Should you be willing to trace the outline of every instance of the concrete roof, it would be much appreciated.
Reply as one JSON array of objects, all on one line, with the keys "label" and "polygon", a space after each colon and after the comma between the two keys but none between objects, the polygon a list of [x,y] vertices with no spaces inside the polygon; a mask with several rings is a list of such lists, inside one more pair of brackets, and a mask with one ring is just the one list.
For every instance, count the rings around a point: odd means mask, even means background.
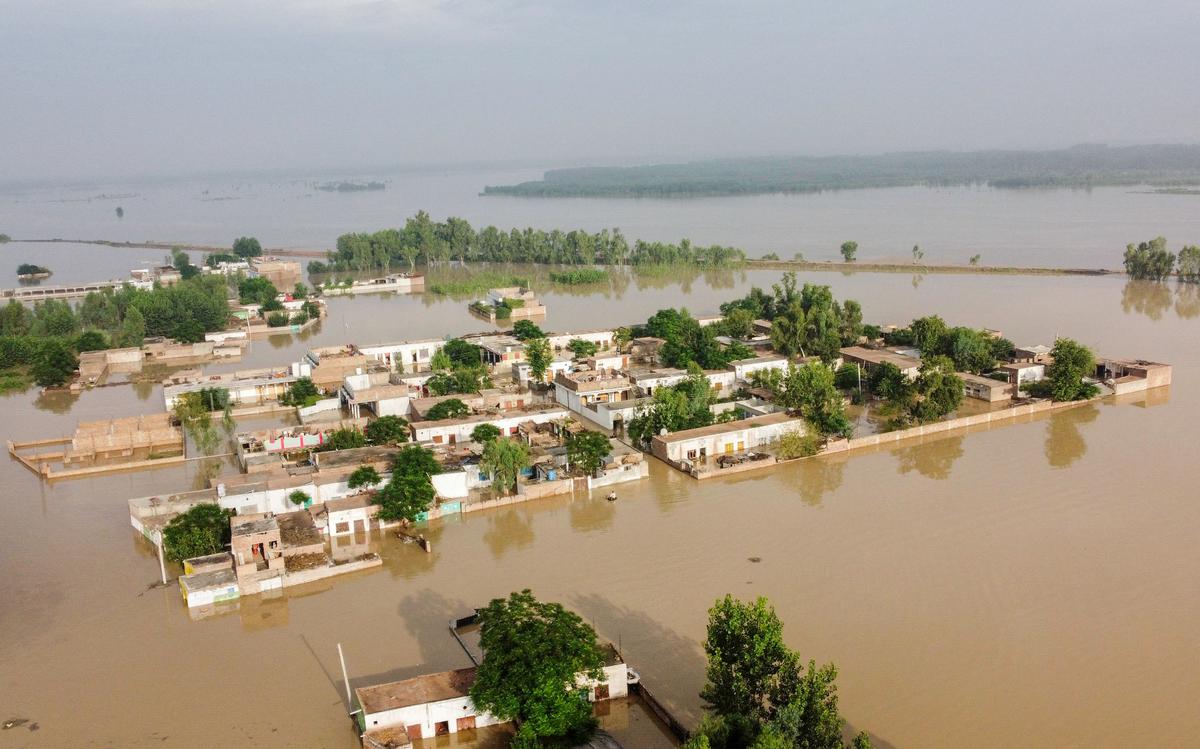
[{"label": "concrete roof", "polygon": [[232,535],[246,535],[270,531],[274,530],[278,530],[278,520],[273,516],[258,519],[237,521],[239,517],[235,516],[231,519]]},{"label": "concrete roof", "polygon": [[425,675],[410,679],[357,689],[356,694],[365,712],[369,714],[463,697],[468,695],[469,689],[476,677],[476,667],[468,668]]},{"label": "concrete roof", "polygon": [[198,573],[181,577],[180,579],[186,589],[190,592],[219,587],[223,588],[238,581],[234,569],[223,569],[209,572]]},{"label": "concrete roof", "polygon": [[875,364],[887,362],[891,363],[902,370],[910,369],[921,366],[921,360],[899,354],[886,350],[880,350],[870,349],[858,346],[852,346],[839,349],[843,357],[851,357]]},{"label": "concrete roof", "polygon": [[780,412],[762,416],[722,423],[671,433],[665,436],[656,436],[652,439],[668,444],[681,441],[739,431],[759,427],[776,425],[789,422],[803,422],[800,417],[792,416],[785,412]]}]

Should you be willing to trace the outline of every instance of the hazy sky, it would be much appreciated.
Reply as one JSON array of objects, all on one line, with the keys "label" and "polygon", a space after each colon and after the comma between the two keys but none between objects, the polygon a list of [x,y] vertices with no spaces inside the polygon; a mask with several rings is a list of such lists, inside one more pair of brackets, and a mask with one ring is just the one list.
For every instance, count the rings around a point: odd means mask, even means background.
[{"label": "hazy sky", "polygon": [[1200,1],[1021,0],[700,2],[601,0],[48,0],[0,1],[0,179],[118,176],[244,169],[298,169],[475,161],[531,160],[541,163],[619,163],[765,153],[871,153],[891,150],[1053,147],[1082,143],[1200,142]]}]

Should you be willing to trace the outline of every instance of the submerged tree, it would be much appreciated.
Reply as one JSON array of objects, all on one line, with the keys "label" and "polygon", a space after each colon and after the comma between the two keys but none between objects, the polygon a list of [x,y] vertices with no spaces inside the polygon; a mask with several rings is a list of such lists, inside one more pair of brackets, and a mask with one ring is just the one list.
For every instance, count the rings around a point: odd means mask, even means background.
[{"label": "submerged tree", "polygon": [[840,251],[843,257],[844,261],[848,263],[856,260],[856,255],[858,247],[858,243],[855,241],[846,241],[841,244]]},{"label": "submerged tree", "polygon": [[1163,237],[1159,236],[1147,242],[1142,242],[1136,245],[1132,244],[1127,245],[1124,255],[1124,266],[1128,275],[1135,280],[1147,280],[1158,281],[1162,280],[1171,274],[1175,263],[1175,255],[1166,249],[1167,240]]}]

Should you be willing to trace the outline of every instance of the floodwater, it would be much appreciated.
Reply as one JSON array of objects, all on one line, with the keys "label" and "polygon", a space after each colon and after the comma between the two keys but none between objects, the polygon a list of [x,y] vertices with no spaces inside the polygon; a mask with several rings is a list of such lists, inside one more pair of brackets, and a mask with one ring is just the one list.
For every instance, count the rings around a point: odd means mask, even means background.
[{"label": "floodwater", "polygon": [[[1125,244],[1165,235],[1173,247],[1200,242],[1200,195],[1155,194],[1140,187],[1106,187],[1089,190],[998,190],[982,187],[877,189],[806,194],[678,199],[534,199],[479,195],[484,186],[539,178],[540,170],[458,170],[405,171],[393,174],[333,175],[340,178],[385,180],[386,190],[354,193],[323,193],[312,185],[329,177],[221,179],[0,189],[0,232],[19,239],[103,239],[129,241],[169,241],[227,246],[240,234],[257,236],[266,247],[331,248],[338,234],[397,226],[422,208],[438,219],[457,214],[477,226],[591,230],[619,227],[629,239],[676,241],[686,236],[696,243],[740,246],[753,257],[772,251],[787,259],[800,252],[810,259],[841,259],[837,249],[846,239],[859,242],[859,259],[911,261],[911,247],[919,243],[928,263],[963,263],[978,253],[983,264],[1088,267],[1118,267]],[[14,245],[4,251],[12,268],[22,262],[41,262],[56,271],[54,282],[79,282],[120,276],[164,254],[156,251],[75,247],[64,258],[48,250]]]},{"label": "floodwater", "polygon": [[[1102,352],[1173,362],[1176,382],[1168,393],[1071,409],[1042,419],[700,483],[653,462],[651,480],[621,488],[615,504],[593,497],[558,498],[433,524],[433,554],[386,540],[359,538],[382,553],[383,569],[300,588],[275,599],[249,598],[219,615],[192,621],[175,587],[159,588],[155,551],[129,527],[125,499],[200,485],[206,474],[202,465],[44,485],[16,462],[0,461],[4,516],[0,526],[0,719],[22,717],[39,724],[0,732],[0,747],[113,746],[353,747],[336,648],[342,642],[352,683],[359,685],[466,665],[445,623],[492,598],[524,587],[573,607],[620,647],[651,689],[689,724],[699,717],[706,610],[719,595],[768,596],[785,622],[787,640],[806,658],[838,664],[841,705],[855,729],[868,729],[882,748],[1186,746],[1200,734],[1200,578],[1200,506],[1196,495],[1200,346],[1195,294],[1116,278],[988,277],[813,274],[809,277],[863,303],[868,321],[899,322],[936,311],[952,323],[999,328],[1018,343],[1048,342],[1057,334],[1074,336]],[[462,302],[403,296],[332,299],[330,316],[309,340],[257,340],[249,359],[254,365],[291,362],[312,342],[393,340],[479,329]],[[686,305],[699,314],[779,275],[756,271],[679,283],[658,283],[587,297],[547,293],[547,328],[566,329],[642,319],[661,306]],[[46,399],[32,392],[4,397],[4,440],[66,435],[82,420],[162,410],[161,388],[143,384]]]}]

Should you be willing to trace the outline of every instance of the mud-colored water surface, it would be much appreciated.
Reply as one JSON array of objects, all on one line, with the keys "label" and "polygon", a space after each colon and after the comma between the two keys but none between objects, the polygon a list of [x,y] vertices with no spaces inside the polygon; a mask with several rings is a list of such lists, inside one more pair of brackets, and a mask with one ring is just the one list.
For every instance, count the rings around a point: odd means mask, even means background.
[{"label": "mud-colored water surface", "polygon": [[[788,640],[805,657],[839,664],[841,703],[854,728],[868,729],[883,748],[1187,746],[1200,734],[1200,504],[1197,493],[1200,327],[1187,293],[1108,278],[822,276],[814,279],[862,302],[869,321],[900,322],[934,311],[956,324],[997,327],[1020,345],[1070,334],[1102,352],[1164,360],[1176,365],[1171,391],[1067,410],[1047,418],[699,483],[654,463],[650,481],[622,488],[617,503],[580,495],[483,513],[431,526],[434,554],[378,538],[359,538],[383,555],[383,569],[288,592],[278,599],[245,598],[229,611],[193,622],[175,587],[159,588],[157,557],[128,525],[125,499],[189,487],[204,479],[202,465],[44,485],[16,462],[0,461],[0,717],[35,721],[0,733],[0,747],[211,746],[353,747],[335,644],[342,642],[353,684],[392,679],[463,665],[463,652],[446,632],[446,621],[489,599],[523,587],[572,606],[620,647],[651,688],[688,723],[699,716],[706,609],[719,595],[770,596],[785,623]],[[287,362],[313,342],[372,341],[463,332],[481,327],[460,302],[419,297],[333,299],[330,316],[307,341],[259,341],[243,366]],[[626,289],[621,295],[546,295],[548,328],[566,329],[640,320],[664,305],[685,305],[698,314],[779,275],[754,271],[721,282]],[[159,387],[112,387],[68,397],[5,396],[0,431],[6,440],[68,434],[79,420],[162,410]]]}]

